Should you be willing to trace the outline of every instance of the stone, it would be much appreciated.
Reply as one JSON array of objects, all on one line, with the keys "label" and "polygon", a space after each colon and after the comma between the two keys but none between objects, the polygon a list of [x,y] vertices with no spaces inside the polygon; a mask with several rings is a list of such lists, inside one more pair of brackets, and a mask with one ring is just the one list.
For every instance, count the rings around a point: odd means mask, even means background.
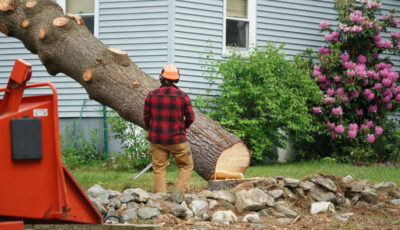
[{"label": "stone", "polygon": [[400,199],[395,199],[391,200],[391,203],[396,205],[400,205]]},{"label": "stone", "polygon": [[393,182],[381,182],[379,183],[378,183],[373,186],[377,191],[388,190],[396,190],[397,187],[395,183]]},{"label": "stone", "polygon": [[348,183],[352,181],[353,181],[353,179],[351,175],[348,175],[342,178],[342,180],[343,183]]},{"label": "stone", "polygon": [[216,197],[215,193],[209,190],[204,190],[199,193],[199,198],[204,199],[216,199]]},{"label": "stone", "polygon": [[171,195],[171,197],[172,201],[179,204],[180,203],[182,203],[185,198],[184,194],[182,189],[177,189],[179,190],[175,190]]},{"label": "stone", "polygon": [[219,200],[223,200],[227,201],[231,203],[234,203],[235,202],[235,198],[229,191],[223,190],[219,190],[221,191],[216,191],[215,194],[215,198]]},{"label": "stone", "polygon": [[299,184],[299,187],[305,191],[308,191],[312,189],[315,185],[314,183],[307,180],[303,181],[302,180]]},{"label": "stone", "polygon": [[277,221],[282,224],[289,224],[291,221],[291,219],[287,218],[278,218]]},{"label": "stone", "polygon": [[190,203],[194,200],[198,200],[199,199],[197,195],[195,194],[184,194],[185,200],[189,203]]},{"label": "stone", "polygon": [[258,213],[252,213],[245,215],[243,218],[243,222],[254,223],[260,223],[261,221],[261,220]]},{"label": "stone", "polygon": [[131,201],[134,201],[135,198],[130,194],[123,193],[121,197],[120,198],[121,203],[127,203]]},{"label": "stone", "polygon": [[212,216],[212,222],[216,223],[221,224],[227,225],[236,223],[237,222],[237,218],[235,214],[230,210],[226,211],[219,211],[215,212]]},{"label": "stone", "polygon": [[122,222],[129,222],[136,221],[137,219],[137,210],[131,209],[127,209],[129,210],[125,211],[122,217]]},{"label": "stone", "polygon": [[111,198],[113,199],[110,199],[108,204],[110,208],[111,207],[112,207],[116,209],[119,209],[121,205],[121,201],[120,200],[116,198]]},{"label": "stone", "polygon": [[263,178],[263,179],[252,182],[253,186],[253,187],[264,188],[269,187],[275,185],[277,185],[277,180],[274,178],[271,177],[267,178]]},{"label": "stone", "polygon": [[325,213],[328,212],[335,212],[335,208],[334,205],[330,202],[316,202],[311,204],[311,211],[310,209],[311,214]]},{"label": "stone", "polygon": [[283,190],[279,189],[276,189],[271,191],[270,190],[269,195],[270,195],[275,199],[280,198],[283,194]]},{"label": "stone", "polygon": [[327,178],[318,175],[316,176],[315,176],[310,180],[314,183],[320,185],[325,188],[329,190],[330,191],[335,192],[337,191],[337,187],[335,183],[331,180]]},{"label": "stone", "polygon": [[350,212],[349,213],[339,214],[340,215],[335,215],[334,218],[342,222],[347,222],[350,218],[354,216],[354,213]]},{"label": "stone", "polygon": [[207,201],[201,200],[195,200],[191,202],[190,207],[193,212],[194,216],[196,217],[200,217],[205,213],[206,213],[208,209],[208,205]]},{"label": "stone", "polygon": [[104,223],[111,224],[116,224],[120,223],[121,218],[119,214],[113,209],[113,208],[109,210],[106,215],[104,219],[106,219],[106,222]]},{"label": "stone", "polygon": [[285,187],[283,188],[284,194],[284,196],[291,201],[295,201],[297,198],[296,196],[289,188]]},{"label": "stone", "polygon": [[294,189],[297,195],[298,194],[302,196],[306,195],[305,194],[305,192],[303,191],[304,190],[299,187],[298,187],[294,188]]},{"label": "stone", "polygon": [[368,182],[367,180],[358,180],[356,181],[352,181],[349,186],[350,187],[350,191],[352,192],[356,192],[361,193],[364,189]]},{"label": "stone", "polygon": [[150,219],[156,217],[160,215],[160,211],[156,208],[145,207],[143,208],[139,208],[138,211],[138,216],[143,219]]},{"label": "stone", "polygon": [[274,198],[268,195],[258,188],[256,188],[246,191],[241,191],[237,192],[236,197],[236,204],[235,206],[238,212],[241,213],[245,211],[256,211],[262,209],[267,205],[269,206],[273,206],[274,202]]},{"label": "stone", "polygon": [[373,204],[377,203],[378,197],[375,190],[371,188],[367,187],[369,188],[364,189],[361,193],[361,197],[369,203],[372,203]]},{"label": "stone", "polygon": [[122,211],[128,210],[127,209],[127,204],[125,203],[121,203],[121,205],[119,209],[117,210]]},{"label": "stone", "polygon": [[323,188],[318,185],[316,185],[310,190],[309,194],[313,199],[319,202],[323,201],[328,202],[336,202],[337,199],[334,193],[330,192],[326,192]]},{"label": "stone", "polygon": [[97,198],[94,198],[98,200],[100,204],[105,205],[107,205],[109,202],[109,198],[108,200],[109,195],[107,191],[105,190],[102,191],[101,190]]},{"label": "stone", "polygon": [[184,219],[187,220],[191,219],[194,215],[193,213],[188,207],[185,201],[184,200],[181,204],[185,209],[186,211]]},{"label": "stone", "polygon": [[139,188],[135,188],[137,189],[133,189],[131,195],[134,197],[135,201],[140,202],[146,202],[149,198],[150,200],[150,198],[149,194],[145,191]]},{"label": "stone", "polygon": [[87,194],[90,198],[94,198],[98,197],[101,192],[105,191],[107,192],[103,187],[97,184],[95,184],[95,185],[89,188],[86,193],[87,193]]},{"label": "stone", "polygon": [[97,200],[92,200],[92,202],[97,209],[101,214],[106,214],[107,212],[107,211],[104,206],[100,204]]},{"label": "stone", "polygon": [[292,178],[284,178],[284,184],[286,187],[290,187],[294,188],[299,186],[300,180]]},{"label": "stone", "polygon": [[216,210],[219,206],[218,201],[214,200],[210,200],[209,203],[209,210],[212,211]]},{"label": "stone", "polygon": [[155,200],[159,200],[163,199],[164,196],[169,196],[165,193],[161,193],[161,192],[159,193],[155,193],[157,194],[152,193],[148,193],[148,195],[149,195],[151,199]]},{"label": "stone", "polygon": [[139,207],[137,203],[133,201],[132,201],[128,203],[127,204],[127,209],[133,209],[137,210]]},{"label": "stone", "polygon": [[176,204],[172,206],[171,209],[172,214],[180,218],[184,218],[186,214],[186,208],[179,204]]},{"label": "stone", "polygon": [[202,217],[203,222],[204,221],[208,221],[211,220],[211,216],[209,215],[207,214],[209,213],[204,213]]},{"label": "stone", "polygon": [[146,202],[146,207],[149,207],[156,208],[161,211],[162,210],[161,205],[159,202],[156,202],[150,199]]},{"label": "stone", "polygon": [[280,212],[286,216],[284,217],[294,218],[298,216],[298,214],[294,211],[289,208],[285,205],[278,203],[279,204],[275,204],[274,207]]},{"label": "stone", "polygon": [[107,190],[109,197],[107,198],[111,199],[116,197],[122,194],[118,191],[111,190]]}]

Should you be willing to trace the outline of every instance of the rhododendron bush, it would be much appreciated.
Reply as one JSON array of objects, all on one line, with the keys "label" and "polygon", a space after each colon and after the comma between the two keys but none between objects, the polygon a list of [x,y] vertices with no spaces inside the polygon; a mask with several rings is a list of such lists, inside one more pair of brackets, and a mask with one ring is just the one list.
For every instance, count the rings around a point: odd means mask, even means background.
[{"label": "rhododendron bush", "polygon": [[[394,15],[395,11],[383,12],[381,1],[373,2],[365,1],[357,2],[350,0],[336,0],[335,7],[338,13],[338,26],[330,25],[324,21],[319,24],[325,35],[326,46],[318,48],[320,64],[314,66],[312,75],[321,90],[324,101],[312,108],[312,112],[324,126],[320,134],[326,137],[331,153],[340,158],[345,159],[367,160],[374,155],[374,146],[384,133],[388,115],[399,110],[400,100],[400,86],[399,73],[396,72],[390,59],[390,54],[398,54],[400,49],[400,34],[396,31],[400,21]],[[388,35],[386,40],[384,34]]]}]

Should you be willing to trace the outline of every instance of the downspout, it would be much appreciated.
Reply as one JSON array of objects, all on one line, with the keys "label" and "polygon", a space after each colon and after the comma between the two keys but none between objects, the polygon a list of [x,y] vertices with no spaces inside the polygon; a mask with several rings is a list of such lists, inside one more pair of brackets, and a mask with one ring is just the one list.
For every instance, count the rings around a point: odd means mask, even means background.
[{"label": "downspout", "polygon": [[168,59],[167,57],[168,64],[175,64],[175,16],[176,0],[168,0],[168,50],[167,48],[168,55],[167,53]]},{"label": "downspout", "polygon": [[104,104],[103,107],[103,137],[104,143],[105,159],[107,160],[109,156],[108,153],[108,138],[107,121],[107,108]]}]

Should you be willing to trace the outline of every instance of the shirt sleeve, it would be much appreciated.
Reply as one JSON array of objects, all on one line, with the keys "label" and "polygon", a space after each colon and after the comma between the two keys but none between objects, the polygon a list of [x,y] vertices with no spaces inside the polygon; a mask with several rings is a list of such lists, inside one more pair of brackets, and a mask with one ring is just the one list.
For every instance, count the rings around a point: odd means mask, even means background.
[{"label": "shirt sleeve", "polygon": [[185,128],[189,128],[192,123],[193,123],[195,119],[192,106],[191,103],[190,99],[186,94],[185,99],[185,107],[184,111],[185,121]]},{"label": "shirt sleeve", "polygon": [[149,94],[146,98],[144,108],[143,119],[144,117],[145,126],[146,130],[149,129],[149,126],[151,114],[150,103],[150,99]]}]

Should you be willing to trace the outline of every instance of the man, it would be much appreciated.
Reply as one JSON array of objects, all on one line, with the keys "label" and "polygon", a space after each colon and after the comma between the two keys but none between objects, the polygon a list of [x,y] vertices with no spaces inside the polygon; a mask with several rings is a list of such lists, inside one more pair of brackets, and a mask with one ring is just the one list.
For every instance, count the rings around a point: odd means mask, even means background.
[{"label": "man", "polygon": [[165,179],[166,173],[166,169],[169,159],[169,152],[175,157],[176,164],[180,169],[175,187],[176,190],[181,189],[185,192],[189,190],[191,172],[193,168],[193,162],[189,144],[186,140],[186,134],[187,130],[194,120],[194,115],[190,99],[187,94],[174,85],[179,82],[180,76],[178,69],[173,65],[165,65],[162,70],[160,77],[161,87],[150,92],[145,100],[144,113],[144,119],[148,134],[147,138],[150,142],[150,151],[152,155],[152,160],[154,175],[154,193],[162,192],[166,194],[166,184]]}]

